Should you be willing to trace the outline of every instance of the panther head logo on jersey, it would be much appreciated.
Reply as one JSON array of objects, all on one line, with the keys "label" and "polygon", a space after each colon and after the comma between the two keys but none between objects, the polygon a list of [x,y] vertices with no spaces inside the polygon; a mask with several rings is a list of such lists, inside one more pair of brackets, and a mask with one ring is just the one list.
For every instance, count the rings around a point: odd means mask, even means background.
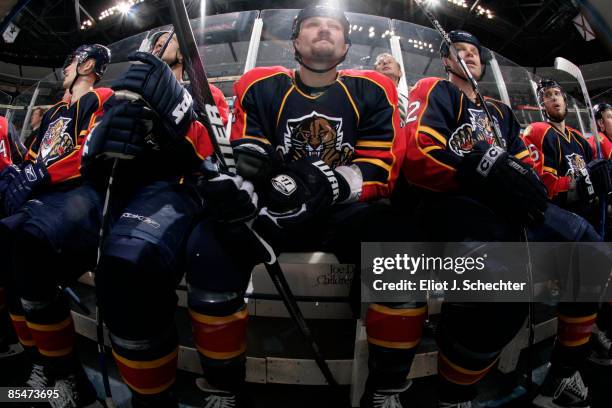
[{"label": "panther head logo on jersey", "polygon": [[284,142],[280,149],[284,155],[289,155],[288,160],[298,160],[305,157],[315,157],[321,159],[332,168],[349,162],[353,153],[352,147],[348,144],[343,144],[343,135],[342,118],[336,118],[323,115],[313,111],[312,113],[296,119],[291,119],[287,120],[286,131],[284,135]]},{"label": "panther head logo on jersey", "polygon": [[566,175],[570,175],[574,176],[580,174],[581,170],[587,167],[584,158],[580,155],[576,153],[574,153],[565,156],[568,163],[568,170]]},{"label": "panther head logo on jersey", "polygon": [[72,151],[74,147],[74,142],[69,133],[65,132],[66,129],[71,120],[70,118],[60,117],[51,123],[48,127],[42,139],[40,147],[40,156],[44,163],[46,164]]},{"label": "panther head logo on jersey", "polygon": [[[470,116],[470,123],[465,123],[456,129],[451,136],[449,140],[449,146],[452,151],[459,156],[463,156],[471,151],[474,145],[479,141],[485,141],[491,145],[495,144],[494,131],[492,126],[483,110],[473,109],[468,109]],[[502,148],[506,148],[505,140],[502,139]],[[497,117],[493,117],[493,121],[497,121]]]}]

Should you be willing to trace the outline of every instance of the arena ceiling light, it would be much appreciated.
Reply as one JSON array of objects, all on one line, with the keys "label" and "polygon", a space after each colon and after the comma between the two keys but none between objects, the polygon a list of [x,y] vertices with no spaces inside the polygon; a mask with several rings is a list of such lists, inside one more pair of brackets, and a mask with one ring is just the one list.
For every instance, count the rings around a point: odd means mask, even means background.
[{"label": "arena ceiling light", "polygon": [[98,20],[102,21],[107,18],[114,15],[126,15],[130,13],[132,6],[136,5],[145,1],[146,0],[126,0],[118,2],[111,7],[101,12]]}]

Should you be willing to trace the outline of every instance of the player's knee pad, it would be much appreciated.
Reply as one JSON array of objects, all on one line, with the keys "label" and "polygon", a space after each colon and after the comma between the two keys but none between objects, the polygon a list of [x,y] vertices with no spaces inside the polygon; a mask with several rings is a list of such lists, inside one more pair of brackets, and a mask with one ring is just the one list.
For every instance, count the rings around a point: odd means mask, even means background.
[{"label": "player's knee pad", "polygon": [[157,329],[157,333],[149,337],[129,338],[120,337],[112,332],[110,336],[113,350],[113,356],[122,377],[130,388],[137,393],[146,395],[153,394],[159,394],[170,388],[175,381],[178,358],[178,338],[174,326]]},{"label": "player's knee pad", "polygon": [[156,332],[156,328],[169,326],[173,321],[177,299],[175,291],[177,280],[176,272],[170,269],[165,263],[156,246],[146,241],[136,238],[110,236],[103,254],[99,274],[96,278],[100,291],[101,303],[105,319],[111,330],[122,336],[131,337],[149,336]]},{"label": "player's knee pad", "polygon": [[243,298],[244,294],[240,292],[220,292],[199,288],[189,285],[188,301],[194,336],[197,349],[204,358],[210,360],[229,360],[239,358],[243,355],[246,349],[246,329],[248,313]]},{"label": "player's knee pad", "polygon": [[589,222],[582,217],[576,214],[549,203],[544,215],[545,215],[544,221],[538,225],[529,229],[528,236],[530,241],[539,242],[600,242],[601,238]]},{"label": "player's knee pad", "polygon": [[440,351],[438,361],[440,374],[450,382],[465,385],[473,384],[482,378],[495,364],[503,348],[518,332],[524,323],[528,310],[528,304],[524,303],[443,303],[441,318],[437,326],[436,337]]},{"label": "player's knee pad", "polygon": [[41,232],[35,228],[19,231],[15,234],[15,243],[13,255],[13,274],[18,296],[26,299],[52,301],[57,295],[57,286],[60,281],[64,268],[61,255],[54,251]]}]

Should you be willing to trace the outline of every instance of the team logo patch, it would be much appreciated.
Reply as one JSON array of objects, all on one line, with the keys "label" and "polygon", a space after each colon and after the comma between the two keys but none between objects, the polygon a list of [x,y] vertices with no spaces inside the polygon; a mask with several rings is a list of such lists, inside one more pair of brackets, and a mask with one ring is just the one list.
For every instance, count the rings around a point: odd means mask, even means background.
[{"label": "team logo patch", "polygon": [[280,174],[271,180],[272,185],[275,190],[286,196],[289,196],[295,192],[297,188],[297,185],[294,179],[289,176],[284,174]]},{"label": "team logo patch", "polygon": [[41,141],[40,150],[40,156],[45,164],[46,164],[70,152],[74,149],[74,142],[70,134],[65,131],[71,121],[71,118],[61,117],[50,123]]},{"label": "team logo patch", "polygon": [[299,118],[287,120],[283,146],[279,147],[283,155],[289,155],[289,160],[298,160],[307,157],[315,157],[321,159],[329,166],[333,168],[340,165],[350,162],[353,155],[353,148],[347,143],[343,143],[343,119],[340,117],[332,117],[320,114],[315,111]]},{"label": "team logo patch", "polygon": [[[468,109],[470,116],[470,123],[465,123],[456,129],[451,136],[449,140],[449,147],[456,155],[463,156],[470,152],[478,141],[485,141],[491,145],[496,145],[494,135],[494,130],[484,111],[479,109]],[[503,144],[502,148],[506,148],[505,140],[501,139]],[[497,118],[493,116],[493,120],[497,123]]]},{"label": "team logo patch", "polygon": [[569,155],[565,155],[568,165],[568,170],[566,175],[573,175],[575,176],[581,173],[582,170],[586,168],[586,164],[584,158],[580,155],[576,153],[573,153]]}]

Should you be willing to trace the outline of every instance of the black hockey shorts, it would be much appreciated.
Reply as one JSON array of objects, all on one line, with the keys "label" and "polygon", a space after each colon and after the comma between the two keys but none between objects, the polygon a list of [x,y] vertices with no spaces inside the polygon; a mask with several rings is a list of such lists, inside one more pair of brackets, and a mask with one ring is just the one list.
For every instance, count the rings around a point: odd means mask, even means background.
[{"label": "black hockey shorts", "polygon": [[196,219],[201,210],[201,206],[192,186],[168,181],[157,181],[142,188],[135,193],[123,210],[115,212],[116,216],[105,244],[105,255],[117,256],[129,260],[131,248],[114,245],[114,241],[119,241],[119,238],[132,238],[143,242],[155,247],[164,263],[174,271],[181,269],[184,252],[184,245],[190,231],[193,227]]},{"label": "black hockey shorts", "polygon": [[[103,196],[90,184],[86,183],[78,187],[64,192],[51,192],[38,195],[26,202],[17,213],[0,220],[1,226],[8,232],[25,231],[48,243],[55,252],[70,253],[88,252],[97,247],[103,200]],[[32,253],[36,254],[36,248],[32,248]]]},{"label": "black hockey shorts", "polygon": [[[271,244],[277,254],[284,252],[299,252],[322,251],[334,253],[342,263],[359,264],[360,258],[361,242],[406,241],[413,239],[414,230],[408,217],[401,216],[390,205],[380,202],[358,203],[333,207],[331,212],[298,228],[262,231],[255,228],[261,236]],[[187,246],[187,281],[199,288],[217,291],[242,291],[246,290],[253,267],[266,259],[257,241],[243,224],[222,224],[205,217],[194,229]]]}]

